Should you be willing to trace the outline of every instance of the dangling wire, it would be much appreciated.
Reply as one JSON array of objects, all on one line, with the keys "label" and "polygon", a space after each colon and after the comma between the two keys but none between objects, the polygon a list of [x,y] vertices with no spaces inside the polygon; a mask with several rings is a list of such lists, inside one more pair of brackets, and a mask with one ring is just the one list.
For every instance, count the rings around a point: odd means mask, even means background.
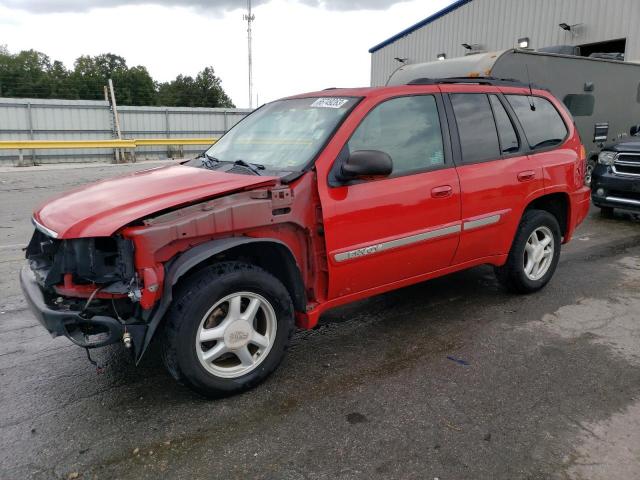
[{"label": "dangling wire", "polygon": [[89,348],[85,348],[87,356],[88,359],[91,364],[95,366],[97,375],[98,374],[102,374],[104,371],[104,367],[99,365],[96,361],[91,358]]},{"label": "dangling wire", "polygon": [[80,313],[81,314],[83,314],[89,306],[90,304],[93,300],[95,296],[101,289],[102,288],[97,288],[97,289],[93,291],[91,295],[89,297],[85,305]]}]

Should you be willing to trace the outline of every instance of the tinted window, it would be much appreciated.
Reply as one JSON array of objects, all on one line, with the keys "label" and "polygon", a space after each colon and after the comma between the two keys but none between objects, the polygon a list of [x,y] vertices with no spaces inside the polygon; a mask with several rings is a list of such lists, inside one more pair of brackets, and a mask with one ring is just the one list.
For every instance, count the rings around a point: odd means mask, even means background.
[{"label": "tinted window", "polygon": [[[519,95],[507,95],[506,97],[513,108],[521,123],[529,144],[533,149],[546,147],[561,144],[567,134],[567,129],[560,115],[553,105],[546,99],[540,97]],[[530,103],[531,102],[536,109],[532,110]]]},{"label": "tinted window", "polygon": [[374,108],[361,123],[349,141],[347,145],[350,152],[361,150],[377,150],[385,152],[390,156],[393,162],[393,174],[396,175],[444,165],[444,156],[442,136],[436,103],[434,96],[412,96],[388,100]]},{"label": "tinted window", "polygon": [[451,99],[459,132],[462,152],[462,162],[471,163],[496,159],[501,156],[496,128],[491,108],[487,96],[483,94],[451,94]]},{"label": "tinted window", "polygon": [[594,109],[594,96],[589,94],[567,94],[564,99],[563,102],[567,107],[573,116],[592,116]]},{"label": "tinted window", "polygon": [[501,152],[505,154],[513,153],[519,151],[520,143],[515,129],[504,107],[498,98],[494,95],[489,96],[494,115],[499,137]]}]

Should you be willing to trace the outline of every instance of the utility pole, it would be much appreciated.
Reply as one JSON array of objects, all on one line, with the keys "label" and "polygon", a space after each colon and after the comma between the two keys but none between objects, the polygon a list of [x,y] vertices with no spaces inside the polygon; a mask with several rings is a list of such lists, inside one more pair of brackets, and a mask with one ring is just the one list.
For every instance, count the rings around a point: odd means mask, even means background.
[{"label": "utility pole", "polygon": [[251,0],[247,0],[247,14],[243,15],[243,20],[247,21],[248,54],[248,78],[249,108],[253,108],[253,86],[252,63],[252,23],[255,19],[255,15],[252,14],[252,9]]}]

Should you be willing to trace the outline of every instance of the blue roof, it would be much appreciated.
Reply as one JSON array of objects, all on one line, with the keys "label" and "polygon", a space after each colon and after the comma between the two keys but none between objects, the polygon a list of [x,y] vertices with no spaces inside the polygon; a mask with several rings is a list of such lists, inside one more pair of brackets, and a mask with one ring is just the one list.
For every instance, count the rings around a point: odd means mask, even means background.
[{"label": "blue roof", "polygon": [[473,0],[458,0],[447,7],[424,19],[382,42],[376,45],[369,50],[369,53],[373,53],[407,35],[424,26],[429,24],[459,8],[466,4],[471,2]]}]

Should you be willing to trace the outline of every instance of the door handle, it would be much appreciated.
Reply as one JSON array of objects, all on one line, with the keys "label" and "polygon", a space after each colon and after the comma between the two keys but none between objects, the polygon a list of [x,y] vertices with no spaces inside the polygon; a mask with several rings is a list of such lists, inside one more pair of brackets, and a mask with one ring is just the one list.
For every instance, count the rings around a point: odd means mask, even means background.
[{"label": "door handle", "polygon": [[431,196],[434,198],[446,198],[451,196],[453,191],[453,188],[449,185],[442,185],[444,186],[439,186],[432,189],[431,192]]},{"label": "door handle", "polygon": [[517,174],[518,181],[523,182],[530,181],[535,179],[536,175],[535,171],[530,170],[528,171],[524,171]]}]

